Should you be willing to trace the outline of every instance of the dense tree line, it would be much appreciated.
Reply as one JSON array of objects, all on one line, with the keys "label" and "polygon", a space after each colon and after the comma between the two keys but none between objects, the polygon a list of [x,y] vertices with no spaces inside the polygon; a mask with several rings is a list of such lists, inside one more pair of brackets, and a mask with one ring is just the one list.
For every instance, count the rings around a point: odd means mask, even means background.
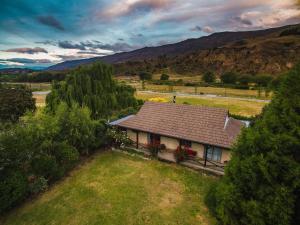
[{"label": "dense tree line", "polygon": [[35,99],[32,98],[32,94],[30,90],[25,88],[26,87],[22,86],[11,87],[7,85],[1,85],[1,82],[0,84],[0,122],[3,121],[1,122],[9,121],[14,122],[18,121],[19,117],[23,115],[27,111],[33,111],[36,109],[35,104]]},{"label": "dense tree line", "polygon": [[212,211],[218,218],[222,224],[268,224],[272,225],[277,224],[283,225],[292,224],[300,224],[300,112],[300,65],[297,65],[283,80],[271,103],[265,108],[262,115],[256,119],[254,123],[250,128],[243,131],[236,145],[233,149],[232,159],[226,169],[224,178],[216,187],[212,187],[212,190],[207,197],[207,201]]},{"label": "dense tree line", "polygon": [[85,67],[81,67],[72,72],[63,82],[53,82],[52,93],[48,95],[46,100],[48,109],[53,112],[60,101],[64,101],[70,106],[75,102],[81,106],[86,106],[92,111],[92,117],[97,119],[110,117],[113,113],[130,107],[138,107],[139,103],[135,98],[134,95],[135,90],[131,87],[121,83],[120,84],[113,80],[112,77],[113,71],[111,66],[100,63],[98,63]]},{"label": "dense tree line", "polygon": [[[29,196],[38,193],[47,189],[48,185],[61,178],[79,162],[80,156],[86,156],[110,142],[107,131],[107,119],[125,115],[136,112],[138,102],[134,97],[134,89],[123,84],[119,84],[112,80],[112,67],[101,64],[97,64],[84,68],[80,68],[67,77],[65,81],[53,83],[52,91],[47,100],[46,108],[40,109],[36,112],[29,112],[16,123],[0,123],[0,213],[10,209]],[[16,94],[9,96],[2,96],[5,102],[9,100],[16,103],[14,107],[24,107],[20,96]],[[10,107],[8,111],[0,110],[0,116],[6,118],[9,111],[14,112]],[[32,102],[32,95],[26,92],[29,102]],[[23,110],[13,118],[17,118],[23,114]]]},{"label": "dense tree line", "polygon": [[10,74],[8,75],[4,74],[0,74],[0,82],[28,82],[33,83],[50,82],[54,80],[60,81],[64,80],[67,74],[66,72],[56,72],[40,71],[42,72],[37,72],[25,74]]},{"label": "dense tree line", "polygon": [[68,171],[79,161],[79,155],[86,155],[104,144],[106,140],[106,126],[104,122],[92,120],[90,116],[90,110],[86,107],[81,108],[75,105],[70,109],[65,103],[61,103],[57,108],[55,114],[50,114],[42,110],[34,114],[27,115],[18,123],[0,131],[0,213],[14,206],[28,196],[37,193],[46,189],[48,185],[62,177]]}]

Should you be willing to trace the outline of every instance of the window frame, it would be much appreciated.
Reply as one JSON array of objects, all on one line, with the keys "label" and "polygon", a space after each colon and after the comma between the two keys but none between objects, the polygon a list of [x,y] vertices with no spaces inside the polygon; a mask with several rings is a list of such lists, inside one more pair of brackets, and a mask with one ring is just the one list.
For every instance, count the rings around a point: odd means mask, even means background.
[{"label": "window frame", "polygon": [[180,140],[180,146],[182,146],[192,148],[192,141],[181,139]]},{"label": "window frame", "polygon": [[218,147],[214,146],[207,146],[206,148],[206,152],[205,152],[207,160],[213,161],[216,162],[221,162],[222,160],[222,149]]}]

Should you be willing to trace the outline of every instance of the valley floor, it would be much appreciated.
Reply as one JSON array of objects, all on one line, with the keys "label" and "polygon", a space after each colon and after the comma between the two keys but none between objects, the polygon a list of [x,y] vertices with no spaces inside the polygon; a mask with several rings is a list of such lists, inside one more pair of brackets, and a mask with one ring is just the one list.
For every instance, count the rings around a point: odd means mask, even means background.
[{"label": "valley floor", "polygon": [[92,160],[75,169],[65,180],[55,185],[43,194],[9,213],[1,222],[8,225],[13,224],[97,224],[105,225],[122,224],[202,224],[215,224],[215,219],[211,217],[204,203],[204,196],[208,189],[210,184],[217,182],[216,178],[203,175],[174,164],[168,164],[153,160],[144,160],[133,156],[129,156],[114,152],[107,152],[95,155]]}]

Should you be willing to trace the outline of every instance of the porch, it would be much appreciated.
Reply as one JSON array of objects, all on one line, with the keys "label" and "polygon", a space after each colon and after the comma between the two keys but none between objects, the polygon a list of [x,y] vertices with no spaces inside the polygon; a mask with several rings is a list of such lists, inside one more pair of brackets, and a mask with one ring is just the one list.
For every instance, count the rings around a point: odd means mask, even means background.
[{"label": "porch", "polygon": [[[178,163],[181,165],[198,171],[202,171],[213,174],[219,176],[223,176],[224,174],[224,169],[225,165],[222,163],[215,162],[207,159],[206,160],[202,158],[198,157],[189,156],[188,158]],[[176,159],[174,155],[174,151],[166,150],[160,150],[157,155],[157,159],[161,161],[172,163],[176,163]],[[146,146],[142,145],[141,144],[137,150],[136,145],[131,145],[133,146],[129,146],[130,149],[140,154],[142,153],[144,156],[148,157],[152,156],[150,151]]]},{"label": "porch", "polygon": [[[224,169],[225,165],[221,163],[215,162],[208,160],[203,159],[198,157],[189,157],[189,158],[182,161],[179,164],[196,170],[205,171],[218,175],[223,176],[224,174]],[[163,152],[159,152],[157,156],[159,160],[175,163],[176,163],[176,160],[174,156],[174,153],[166,151],[161,151]]]}]

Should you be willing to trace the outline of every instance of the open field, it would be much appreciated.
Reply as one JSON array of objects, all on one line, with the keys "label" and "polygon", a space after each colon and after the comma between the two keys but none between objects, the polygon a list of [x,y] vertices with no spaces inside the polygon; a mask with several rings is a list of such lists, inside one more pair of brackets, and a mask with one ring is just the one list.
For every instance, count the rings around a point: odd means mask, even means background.
[{"label": "open field", "polygon": [[[244,116],[254,116],[260,113],[262,109],[267,103],[265,102],[258,102],[245,99],[229,99],[214,97],[201,96],[197,97],[193,96],[177,96],[177,103],[186,103],[194,105],[203,105],[207,106],[224,108],[229,109],[230,113]],[[145,92],[137,91],[135,96],[139,99],[148,100],[152,98],[156,98],[159,97],[165,99],[165,101],[170,102],[172,101],[173,95],[169,93],[153,93],[149,92],[149,93]],[[40,107],[45,106],[45,102],[46,94],[34,94],[33,97],[36,98],[36,105]]]},{"label": "open field", "polygon": [[217,178],[205,176],[180,166],[167,164],[154,160],[145,160],[132,156],[123,155],[122,153],[106,152],[94,156],[93,159],[72,172],[70,176],[33,200],[14,210],[5,217],[0,222],[7,225],[14,224],[32,225],[37,224],[100,224],[104,225],[135,224],[187,224],[191,225],[196,224],[216,224],[215,219],[211,217],[204,203],[204,196],[208,189],[210,184],[217,181]]},{"label": "open field", "polygon": [[140,81],[136,80],[127,80],[126,83],[132,86],[138,90],[147,90],[161,92],[177,92],[191,94],[210,94],[222,96],[237,97],[252,98],[265,99],[269,99],[271,98],[271,94],[267,97],[265,97],[265,92],[261,90],[261,94],[259,98],[258,94],[258,90],[251,90],[235,89],[231,88],[213,87],[202,87],[180,86],[175,86],[169,87],[171,86],[165,85],[145,84],[145,89],[142,88],[142,84]]},{"label": "open field", "polygon": [[[194,97],[177,96],[176,101],[178,103],[187,103],[193,105],[203,105],[207,106],[224,108],[229,109],[230,113],[244,116],[254,116],[260,113],[262,109],[267,103],[265,102],[258,102],[245,99],[246,100],[238,99],[229,99],[214,97],[208,97],[204,96]],[[164,98],[167,102],[171,102],[173,98],[173,94],[163,93],[153,93],[141,92],[137,92],[136,95],[137,98],[145,100],[148,100],[152,98]]]}]

